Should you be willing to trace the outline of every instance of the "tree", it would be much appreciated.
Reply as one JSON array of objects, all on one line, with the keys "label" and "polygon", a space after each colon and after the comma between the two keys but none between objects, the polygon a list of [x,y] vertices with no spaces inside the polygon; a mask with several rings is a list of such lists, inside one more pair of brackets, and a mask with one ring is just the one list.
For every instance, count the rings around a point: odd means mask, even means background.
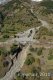
[{"label": "tree", "polygon": [[4,38],[9,38],[9,35],[8,34],[4,34],[3,37]]}]

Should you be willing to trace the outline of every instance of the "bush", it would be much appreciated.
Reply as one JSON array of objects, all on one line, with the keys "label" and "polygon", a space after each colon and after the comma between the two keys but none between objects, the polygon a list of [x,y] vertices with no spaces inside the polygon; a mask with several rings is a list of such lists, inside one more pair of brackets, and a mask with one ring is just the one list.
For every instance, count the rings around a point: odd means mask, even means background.
[{"label": "bush", "polygon": [[48,58],[48,60],[53,60],[53,55],[49,55]]},{"label": "bush", "polygon": [[2,12],[0,12],[0,22],[2,25],[4,18],[4,16]]},{"label": "bush", "polygon": [[53,1],[51,0],[43,0],[41,3],[41,5],[46,7],[46,8],[50,10],[51,9],[53,8]]},{"label": "bush", "polygon": [[53,36],[53,31],[49,31],[48,35],[51,36]]},{"label": "bush", "polygon": [[45,27],[40,27],[39,31],[39,35],[48,35],[48,29]]},{"label": "bush", "polygon": [[16,44],[13,44],[11,48],[11,54],[13,55],[16,49],[18,48]]},{"label": "bush", "polygon": [[35,74],[41,71],[41,67],[37,66],[39,67],[33,67],[32,69],[32,73],[36,73]]},{"label": "bush", "polygon": [[4,55],[4,56],[8,54],[8,51],[3,47],[1,48],[0,49],[0,55]]},{"label": "bush", "polygon": [[4,34],[3,37],[4,38],[9,38],[9,35],[8,34]]},{"label": "bush", "polygon": [[28,55],[27,60],[24,62],[28,65],[31,65],[34,61],[35,63],[35,60],[33,56],[32,55]]},{"label": "bush", "polygon": [[36,52],[37,50],[37,48],[30,47],[30,51],[32,52]]},{"label": "bush", "polygon": [[33,52],[34,50],[34,48],[32,47],[30,47],[30,51]]},{"label": "bush", "polygon": [[3,61],[3,66],[6,67],[8,67],[9,63],[10,62],[6,61],[4,63]]},{"label": "bush", "polygon": [[53,51],[51,48],[49,51],[49,53],[48,60],[52,60],[53,58],[53,53],[52,55]]},{"label": "bush", "polygon": [[37,50],[37,54],[38,56],[42,55],[42,49],[44,48],[40,48]]}]

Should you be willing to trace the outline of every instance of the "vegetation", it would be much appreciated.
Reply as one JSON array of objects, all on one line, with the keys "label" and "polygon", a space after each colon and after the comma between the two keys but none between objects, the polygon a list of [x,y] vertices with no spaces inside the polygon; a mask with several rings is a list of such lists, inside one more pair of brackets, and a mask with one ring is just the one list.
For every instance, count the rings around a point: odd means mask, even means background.
[{"label": "vegetation", "polygon": [[17,77],[16,80],[23,80],[22,77]]},{"label": "vegetation", "polygon": [[41,11],[42,13],[43,14],[47,14],[45,15],[52,13],[53,13],[53,9],[52,11],[53,7],[53,1],[51,0],[43,0],[40,5],[44,7],[46,7]]},{"label": "vegetation", "polygon": [[13,44],[11,48],[10,53],[13,55],[15,51],[18,47],[18,45],[14,44]]},{"label": "vegetation", "polygon": [[49,36],[53,36],[53,31],[51,29],[48,34]]},{"label": "vegetation", "polygon": [[8,67],[9,63],[10,62],[6,61],[4,63],[3,61],[3,66],[6,67]]},{"label": "vegetation", "polygon": [[49,55],[48,58],[48,60],[53,60],[53,55]]},{"label": "vegetation", "polygon": [[35,68],[34,66],[32,69],[32,73],[37,74],[36,76],[38,76],[39,72],[41,72],[41,68],[39,67]]},{"label": "vegetation", "polygon": [[21,71],[20,71],[16,73],[16,80],[26,80],[26,75],[25,74],[23,75]]},{"label": "vegetation", "polygon": [[53,60],[53,50],[51,49],[50,48],[49,53],[48,60]]},{"label": "vegetation", "polygon": [[38,56],[42,55],[43,48],[42,47],[40,48],[33,48],[31,45],[30,50],[32,52],[37,53]]},{"label": "vegetation", "polygon": [[37,55],[39,56],[43,54],[42,53],[43,48],[39,48],[37,51]]},{"label": "vegetation", "polygon": [[32,52],[36,52],[37,50],[37,48],[33,48],[31,45],[30,50]]},{"label": "vegetation", "polygon": [[9,53],[6,49],[5,47],[0,47],[0,78],[4,77],[4,76],[8,70],[8,66],[10,61],[8,62],[6,59],[9,54]]},{"label": "vegetation", "polygon": [[33,56],[32,55],[28,55],[28,56],[25,62],[26,65],[30,65],[35,62],[35,60]]},{"label": "vegetation", "polygon": [[8,54],[8,52],[4,47],[0,47],[0,55],[3,55],[4,56]]},{"label": "vegetation", "polygon": [[[38,19],[35,14],[37,12],[38,14],[37,14],[39,18],[39,15],[38,10],[41,14],[42,12],[42,16],[41,17],[44,15],[49,16],[49,14],[53,14],[53,1],[49,0],[45,0],[38,4],[36,5],[39,5],[39,7],[35,5],[34,4],[34,11],[35,13],[32,13],[31,9],[31,5],[29,1],[30,0],[12,0],[12,1],[7,3],[6,5],[0,6],[0,11],[1,9],[0,14],[0,40],[2,41],[7,39],[12,36],[14,36],[15,39],[16,37],[16,33],[23,31],[32,27],[36,27],[40,25],[40,21],[38,21]],[[40,73],[42,69],[41,68],[45,69],[43,71],[48,67],[46,66],[42,66],[45,65],[49,65],[48,68],[51,66],[51,62],[53,59],[53,50],[47,49],[46,51],[46,48],[44,52],[43,49],[39,44],[37,48],[36,47],[37,43],[35,46],[35,49],[32,45],[30,48],[30,51],[28,52],[30,52],[27,56],[27,58],[24,65],[25,67],[26,69],[26,67],[31,69],[32,73],[36,73],[34,74],[38,73],[37,79],[38,80],[38,79],[41,80],[39,75],[39,71]],[[9,52],[5,49],[7,48],[1,47],[0,48],[0,76],[2,71],[2,75],[4,71],[5,72],[3,69],[5,69],[2,67],[7,67],[9,63],[8,62],[7,60],[5,63],[4,59],[5,60],[6,55],[10,54],[9,53],[13,55],[14,55],[15,51],[19,51],[17,50],[18,46],[19,45],[13,44],[11,47],[10,51]],[[46,27],[45,27],[41,27],[40,26],[39,31],[36,32],[37,34],[38,39],[42,38],[43,36],[45,40],[48,35],[50,38],[53,37],[53,30],[49,30],[46,25]],[[20,76],[16,75],[16,80],[27,80],[26,77],[27,76],[22,76],[20,73]],[[35,80],[36,78],[31,79],[31,78],[28,80]],[[40,8],[41,11],[39,11],[39,9],[40,6],[41,10]],[[35,9],[35,8],[39,8],[38,9]],[[32,31],[29,32],[32,33]],[[30,36],[29,34],[28,38]],[[45,43],[44,46],[46,45]],[[51,18],[50,20],[52,20]],[[48,53],[49,51],[49,55]],[[46,56],[45,54],[46,52]],[[26,70],[28,70],[27,68]],[[36,54],[33,54],[34,53]],[[16,56],[17,58],[17,55]]]},{"label": "vegetation", "polygon": [[44,6],[49,9],[53,9],[53,1],[51,0],[43,0],[41,3],[42,6]]},{"label": "vegetation", "polygon": [[48,33],[48,29],[45,27],[40,27],[39,31],[39,35],[47,35]]},{"label": "vegetation", "polygon": [[53,36],[53,31],[48,29],[49,28],[44,27],[40,27],[40,28],[37,35],[37,39],[41,39],[42,36],[45,40],[47,38],[44,36]]},{"label": "vegetation", "polygon": [[9,38],[9,35],[8,34],[4,34],[3,37],[4,38]]},{"label": "vegetation", "polygon": [[[14,35],[19,32],[22,31],[23,31],[30,28],[34,26],[35,27],[41,24],[38,24],[38,20],[37,17],[33,17],[35,16],[31,13],[29,5],[31,5],[27,2],[29,1],[26,1],[27,7],[24,2],[25,0],[24,1],[16,0],[11,0],[13,1],[9,2],[5,5],[1,6],[0,10],[1,8],[0,18],[1,20],[0,21],[3,25],[3,27],[1,27],[1,31],[0,31],[2,35],[6,34],[7,36],[9,33],[9,36]],[[5,14],[5,18],[4,16]],[[37,24],[36,25],[36,23],[37,23]]]}]

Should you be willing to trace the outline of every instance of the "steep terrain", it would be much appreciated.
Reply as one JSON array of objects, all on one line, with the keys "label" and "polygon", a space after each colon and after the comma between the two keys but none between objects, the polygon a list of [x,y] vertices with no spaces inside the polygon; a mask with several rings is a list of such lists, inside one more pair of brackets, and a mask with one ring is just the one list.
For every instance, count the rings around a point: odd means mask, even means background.
[{"label": "steep terrain", "polygon": [[[4,5],[0,5],[0,47],[1,45],[0,52],[0,58],[1,58],[1,55],[2,57],[2,59],[1,59],[0,60],[0,65],[1,63],[0,69],[2,73],[3,67],[3,60],[6,60],[3,57],[4,56],[5,58],[8,54],[9,57],[11,53],[12,55],[11,50],[10,51],[6,51],[6,49],[5,51],[6,45],[8,50],[9,46],[10,46],[10,50],[12,45],[14,42],[17,45],[18,42],[22,44],[22,46],[24,46],[25,48],[27,42],[28,46],[30,43],[30,48],[31,48],[28,53],[25,50],[27,49],[28,51],[28,47],[23,51],[23,55],[21,51],[21,56],[19,56],[19,58],[15,60],[14,64],[7,73],[1,80],[7,80],[7,79],[11,80],[12,77],[13,79],[14,74],[15,76],[16,71],[24,70],[27,71],[28,69],[31,70],[29,69],[30,67],[33,72],[34,70],[32,70],[32,68],[36,70],[35,71],[35,74],[38,69],[38,74],[40,70],[44,71],[43,70],[47,72],[48,71],[52,69],[53,69],[53,1],[49,0],[43,0],[42,2],[38,2],[34,1],[34,2],[30,0],[13,0]],[[36,80],[51,80],[46,78],[41,79],[40,76],[39,77],[38,75]],[[33,55],[34,52],[35,61],[33,57],[30,53],[32,52]],[[35,78],[31,79],[30,78],[27,80],[35,80]],[[26,58],[26,57],[29,52],[29,56],[28,54],[29,57],[27,57],[27,61]],[[24,75],[23,79],[24,77],[24,80],[25,80],[26,77]],[[40,66],[36,65],[36,64],[37,62],[39,65]],[[25,59],[26,61],[26,62],[24,65]],[[42,64],[46,65],[44,66],[44,68]],[[23,69],[21,70],[21,69],[23,65]],[[14,52],[14,48],[16,48],[15,46],[13,49]],[[15,79],[15,80],[19,80],[17,79],[19,78]],[[3,47],[4,49],[2,49]],[[34,64],[32,64],[33,62]],[[35,68],[33,68],[34,66]],[[11,76],[10,74],[11,72]],[[18,77],[17,75],[16,77]],[[22,78],[20,79],[22,80]],[[25,46],[24,45],[25,43]],[[31,49],[31,52],[30,51]]]},{"label": "steep terrain", "polygon": [[[2,35],[1,38],[2,38],[6,36],[7,36],[7,38],[12,35],[13,35],[18,32],[21,31],[23,31],[29,28],[39,26],[40,25],[40,21],[38,21],[38,19],[33,13],[32,11],[31,13],[31,5],[29,1],[24,0],[20,1],[22,0],[14,0],[12,1],[11,1],[5,5],[2,6],[1,4],[0,9],[0,14],[1,18],[0,25],[0,34]],[[3,39],[1,39],[1,40],[2,40]]]}]

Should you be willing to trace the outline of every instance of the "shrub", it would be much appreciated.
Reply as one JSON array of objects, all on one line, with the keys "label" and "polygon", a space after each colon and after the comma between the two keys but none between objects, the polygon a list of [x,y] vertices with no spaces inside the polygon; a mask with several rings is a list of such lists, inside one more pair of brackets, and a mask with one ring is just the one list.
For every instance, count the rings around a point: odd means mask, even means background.
[{"label": "shrub", "polygon": [[0,55],[4,55],[4,56],[8,54],[8,51],[3,47],[1,48],[0,49]]},{"label": "shrub", "polygon": [[38,56],[42,55],[42,49],[44,48],[40,48],[37,50],[37,54]]},{"label": "shrub", "polygon": [[41,3],[41,5],[46,7],[46,8],[50,10],[51,9],[53,8],[53,1],[51,0],[43,0]]},{"label": "shrub", "polygon": [[31,55],[28,55],[28,57],[26,61],[24,62],[28,65],[30,65],[34,62],[35,62],[34,56],[33,58]]},{"label": "shrub", "polygon": [[6,61],[4,63],[3,61],[3,66],[6,67],[8,67],[9,63],[10,62]]},{"label": "shrub", "polygon": [[51,48],[49,51],[49,53],[48,60],[52,60],[53,58],[53,53],[52,55],[53,51]]},{"label": "shrub", "polygon": [[45,27],[40,27],[39,32],[40,35],[48,35],[48,29]]},{"label": "shrub", "polygon": [[37,48],[30,47],[30,51],[32,52],[36,52],[37,50]]},{"label": "shrub", "polygon": [[48,60],[53,60],[53,55],[49,55],[48,58]]},{"label": "shrub", "polygon": [[33,52],[34,50],[34,48],[32,47],[30,47],[30,51]]},{"label": "shrub", "polygon": [[4,34],[3,37],[4,38],[9,38],[9,35],[8,34]]},{"label": "shrub", "polygon": [[11,52],[12,56],[14,52],[17,48],[17,45],[15,44],[13,44],[11,48]]},{"label": "shrub", "polygon": [[48,34],[49,36],[53,36],[53,31],[50,30]]}]

